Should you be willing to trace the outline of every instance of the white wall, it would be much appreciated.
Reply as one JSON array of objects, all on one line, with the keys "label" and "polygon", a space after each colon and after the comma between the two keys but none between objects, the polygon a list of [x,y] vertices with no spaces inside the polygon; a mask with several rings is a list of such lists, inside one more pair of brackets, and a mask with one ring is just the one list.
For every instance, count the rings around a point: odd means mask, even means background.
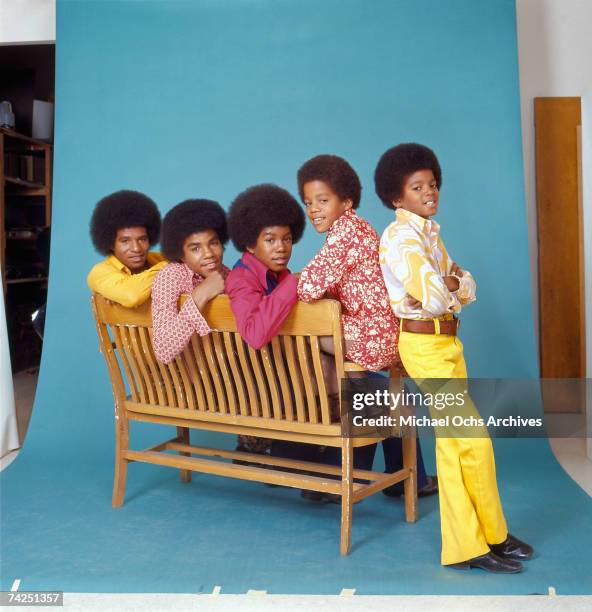
[{"label": "white wall", "polygon": [[[534,318],[538,337],[538,281],[536,203],[534,147],[534,119],[533,98],[544,96],[581,96],[592,87],[592,0],[516,0],[520,78],[522,127],[526,202],[529,228],[529,250],[533,275],[532,284]],[[588,333],[592,324],[592,300],[587,300],[587,321]],[[589,184],[592,179],[590,165],[584,169],[584,182]],[[583,138],[590,137],[591,125],[583,126]],[[592,344],[588,343],[588,369],[592,360]],[[588,242],[592,241],[592,227],[587,227]],[[588,266],[586,276],[592,276],[592,267]]]},{"label": "white wall", "polygon": [[0,44],[44,43],[55,42],[55,8],[56,0],[0,0]]},{"label": "white wall", "polygon": [[[592,175],[592,84],[584,94],[582,101],[582,124],[586,129],[582,131],[582,167],[588,170],[583,183],[584,225],[585,238],[584,245],[584,252],[586,276],[585,280],[586,318],[586,332],[587,364],[586,377],[592,380]],[[592,429],[592,394],[587,394],[587,418],[588,430]],[[587,442],[587,455],[592,461],[592,438],[588,437]]]}]

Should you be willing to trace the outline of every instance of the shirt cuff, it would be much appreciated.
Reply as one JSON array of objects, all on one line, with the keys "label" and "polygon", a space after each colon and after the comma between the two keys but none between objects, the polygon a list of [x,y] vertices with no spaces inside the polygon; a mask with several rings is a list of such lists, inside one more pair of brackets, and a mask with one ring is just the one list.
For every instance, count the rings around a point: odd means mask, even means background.
[{"label": "shirt cuff", "polygon": [[459,287],[456,293],[457,296],[460,301],[466,304],[475,300],[474,282],[470,276],[461,276],[463,277],[455,276],[459,281]]},{"label": "shirt cuff", "polygon": [[192,325],[197,333],[201,336],[209,334],[211,330],[208,323],[199,310],[190,294],[185,301],[179,313],[188,320]]}]

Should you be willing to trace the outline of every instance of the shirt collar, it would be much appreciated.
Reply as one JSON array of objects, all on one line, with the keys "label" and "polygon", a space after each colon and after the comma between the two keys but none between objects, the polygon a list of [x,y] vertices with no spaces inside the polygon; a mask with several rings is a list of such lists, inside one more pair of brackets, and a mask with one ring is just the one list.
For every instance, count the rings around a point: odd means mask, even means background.
[{"label": "shirt collar", "polygon": [[439,233],[440,227],[436,221],[432,219],[426,219],[414,213],[402,208],[397,208],[396,213],[396,217],[398,221],[409,224],[418,231],[427,235],[436,235]]},{"label": "shirt collar", "polygon": [[201,278],[203,281],[203,277],[192,270],[191,270],[187,264],[183,262],[179,262],[179,263],[182,267],[183,272],[190,280],[194,277]]},{"label": "shirt collar", "polygon": [[357,216],[355,210],[352,208],[347,210],[335,220],[331,226],[328,231],[330,232],[333,230],[338,228],[340,224],[347,219],[353,218]]},{"label": "shirt collar", "polygon": [[[126,266],[114,255],[110,255],[107,259],[107,263],[108,263],[119,271],[131,276],[132,274],[131,270]],[[164,259],[160,253],[150,251],[147,255],[147,263],[149,267],[151,267],[156,264],[160,262]]]},{"label": "shirt collar", "polygon": [[248,251],[245,251],[241,259],[245,265],[255,272],[257,278],[262,287],[268,287],[268,274],[272,275],[280,281],[289,271],[285,270],[278,274],[273,272],[264,264]]},{"label": "shirt collar", "polygon": [[118,258],[111,254],[107,259],[107,263],[108,263],[119,271],[131,276],[131,272],[128,267],[123,264]]}]

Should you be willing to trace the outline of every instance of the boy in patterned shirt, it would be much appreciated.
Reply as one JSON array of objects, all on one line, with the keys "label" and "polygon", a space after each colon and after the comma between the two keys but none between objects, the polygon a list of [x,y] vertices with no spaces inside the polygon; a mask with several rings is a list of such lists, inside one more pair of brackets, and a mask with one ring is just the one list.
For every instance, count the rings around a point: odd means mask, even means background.
[{"label": "boy in patterned shirt", "polygon": [[[356,214],[360,203],[362,187],[358,175],[347,161],[337,155],[319,155],[302,164],[297,176],[299,192],[309,219],[317,232],[326,234],[326,239],[321,249],[302,270],[298,286],[298,297],[303,301],[309,302],[328,296],[341,302],[346,357],[369,371],[377,371],[391,366],[398,358],[396,349],[399,325],[391,309],[378,258],[379,236],[369,222]],[[401,438],[388,438],[382,442],[386,472],[392,473],[403,467]],[[417,445],[417,479],[418,495],[422,497],[434,494],[438,491],[437,478],[426,474],[420,444]],[[355,468],[371,470],[376,449],[375,444],[354,449]],[[403,492],[403,483],[398,483],[382,491],[386,496],[399,497]],[[320,347],[329,354],[335,355],[332,338],[322,338]],[[335,449],[328,449],[328,462],[339,465],[339,458]],[[341,500],[337,497],[325,496],[332,501]]]},{"label": "boy in patterned shirt", "polygon": [[[191,199],[176,205],[164,216],[161,243],[164,254],[171,262],[157,274],[152,287],[153,348],[158,359],[164,363],[169,363],[182,353],[194,333],[202,336],[212,332],[201,312],[206,304],[224,291],[224,282],[230,271],[222,262],[225,243],[228,238],[225,212],[217,202],[203,199]],[[179,309],[178,302],[181,295],[189,296]]]},{"label": "boy in patterned shirt", "polygon": [[[396,219],[383,233],[380,246],[380,262],[394,314],[400,318],[399,353],[405,369],[412,378],[425,380],[419,385],[425,392],[431,388],[429,379],[467,379],[467,373],[462,344],[457,336],[458,320],[454,315],[475,299],[475,282],[469,272],[460,268],[449,256],[440,237],[440,226],[430,218],[438,212],[441,169],[435,154],[427,147],[416,144],[401,144],[383,153],[375,172],[376,192],[385,206],[396,211]],[[533,548],[508,533],[497,487],[493,449],[487,430],[484,426],[470,439],[452,428],[436,433],[436,455],[439,478],[442,543],[442,564],[461,569],[477,568],[496,573],[515,573],[523,570],[521,562],[532,557]],[[480,417],[469,397],[463,407],[463,416]],[[430,408],[432,418],[443,416]]]}]

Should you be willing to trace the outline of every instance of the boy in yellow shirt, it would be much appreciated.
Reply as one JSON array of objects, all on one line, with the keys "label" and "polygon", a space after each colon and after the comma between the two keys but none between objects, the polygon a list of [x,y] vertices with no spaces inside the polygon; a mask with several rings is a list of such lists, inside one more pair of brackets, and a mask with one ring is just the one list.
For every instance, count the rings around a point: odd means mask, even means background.
[{"label": "boy in yellow shirt", "polygon": [[[420,386],[425,392],[435,385],[428,379],[467,379],[462,342],[457,338],[458,320],[455,315],[466,305],[475,300],[476,285],[472,275],[451,260],[441,239],[438,223],[430,218],[438,212],[441,169],[435,154],[426,146],[410,143],[396,146],[383,154],[375,171],[376,192],[385,206],[396,211],[396,220],[387,227],[381,238],[380,263],[394,313],[400,320],[399,352],[404,366],[410,377],[421,381]],[[533,548],[508,533],[497,487],[493,449],[486,427],[472,432],[475,437],[463,437],[463,430],[453,428],[436,431],[436,457],[439,480],[442,541],[442,564],[461,569],[477,568],[496,573],[515,573],[523,570],[521,562],[532,557]],[[480,416],[468,396],[462,408],[463,416]],[[430,409],[432,418],[442,417],[436,410]]]},{"label": "boy in yellow shirt", "polygon": [[149,252],[150,247],[159,241],[161,217],[156,204],[147,196],[139,192],[127,190],[122,190],[106,196],[97,203],[91,219],[90,228],[91,239],[97,251],[107,256],[105,260],[95,265],[88,276],[87,281],[91,290],[112,301],[127,307],[138,307],[150,297],[152,283],[159,270],[168,263],[161,254],[156,252]]}]

